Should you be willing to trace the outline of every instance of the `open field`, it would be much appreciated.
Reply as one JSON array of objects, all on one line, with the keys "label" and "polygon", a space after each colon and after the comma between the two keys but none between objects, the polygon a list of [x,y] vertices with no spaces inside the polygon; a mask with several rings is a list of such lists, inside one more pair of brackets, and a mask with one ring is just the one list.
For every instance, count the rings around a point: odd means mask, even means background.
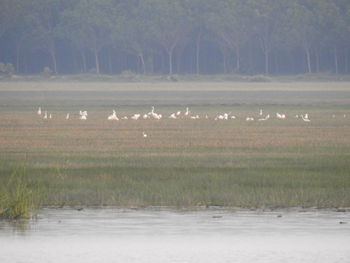
[{"label": "open field", "polygon": [[[182,83],[114,83],[0,82],[0,179],[4,184],[16,169],[25,166],[28,185],[41,185],[45,192],[44,205],[109,205],[132,206],[166,205],[175,206],[213,205],[256,207],[283,207],[298,206],[335,207],[350,206],[350,82],[304,83],[235,83],[231,82],[209,83],[186,82]],[[107,121],[107,117],[115,108],[119,117],[150,112],[152,104],[164,119]],[[185,107],[189,107],[192,115],[201,115],[200,119],[181,118],[174,120],[166,118],[173,112],[180,110],[184,113]],[[237,118],[233,120],[214,120],[216,114],[231,111]],[[245,121],[247,115],[258,119],[260,110],[272,117],[267,121]],[[47,121],[35,114],[39,106],[54,117]],[[88,119],[84,121],[78,119],[79,110],[88,110]],[[311,122],[305,122],[294,116],[309,113]],[[276,119],[276,112],[287,114],[285,120]],[[68,112],[72,115],[69,120],[64,120]],[[142,131],[147,132],[147,139],[142,136]]]}]

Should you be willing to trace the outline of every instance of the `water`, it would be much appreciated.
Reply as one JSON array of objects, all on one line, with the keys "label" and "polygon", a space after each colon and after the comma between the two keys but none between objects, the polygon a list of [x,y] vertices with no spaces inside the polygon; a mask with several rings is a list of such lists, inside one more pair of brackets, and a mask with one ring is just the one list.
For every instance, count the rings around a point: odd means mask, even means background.
[{"label": "water", "polygon": [[206,209],[193,211],[164,209],[150,209],[140,210],[108,208],[104,209],[86,209],[79,211],[72,209],[43,209],[37,220],[12,223],[0,221],[0,262],[24,262],[28,263],[71,262],[79,263],[98,262],[238,262],[315,262],[319,263],[342,262],[350,262],[350,213],[314,210],[305,212],[295,211],[264,212],[221,209]]}]

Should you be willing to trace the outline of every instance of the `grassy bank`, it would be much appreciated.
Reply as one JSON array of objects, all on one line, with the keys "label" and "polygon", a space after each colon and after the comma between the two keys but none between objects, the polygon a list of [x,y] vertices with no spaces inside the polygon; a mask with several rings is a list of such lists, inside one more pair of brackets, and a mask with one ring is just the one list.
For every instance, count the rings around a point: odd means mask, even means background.
[{"label": "grassy bank", "polygon": [[[284,207],[299,206],[324,208],[350,206],[350,98],[346,85],[335,83],[332,90],[317,83],[279,85],[238,86],[230,87],[230,83],[203,86],[206,93],[198,86],[179,84],[173,88],[166,86],[162,93],[162,84],[146,84],[140,87],[132,86],[129,91],[124,84],[114,84],[108,87],[98,83],[68,85],[63,83],[28,84],[30,88],[19,82],[15,88],[2,83],[0,105],[0,180],[3,186],[14,180],[13,172],[20,163],[25,163],[25,190],[34,191],[40,184],[42,205],[96,205],[145,206],[155,205],[178,206],[214,205],[251,207]],[[156,111],[166,116],[161,120],[123,120],[116,122],[107,121],[107,116],[115,107],[119,116],[130,116],[135,112],[144,113],[150,111],[150,105],[156,105]],[[173,120],[165,118],[175,111],[184,109],[188,105],[194,115],[201,115],[201,119],[195,120],[184,118]],[[272,117],[266,122],[245,122],[245,116],[259,117],[259,108]],[[226,121],[214,121],[214,117],[221,112],[232,112],[237,118]],[[39,105],[53,115],[52,120],[44,120],[35,113]],[[89,111],[88,121],[79,121],[77,113],[80,109]],[[12,200],[8,187],[3,187],[0,194],[3,200]],[[306,123],[294,115],[308,113],[312,122]],[[274,116],[276,112],[285,113],[288,117],[281,121]],[[65,120],[66,112],[71,112],[71,119]],[[149,135],[146,139],[142,135],[143,130]],[[15,184],[21,185],[23,180]]]},{"label": "grassy bank", "polygon": [[2,176],[0,192],[0,219],[10,219],[31,218],[35,215],[35,211],[41,207],[43,198],[43,193],[41,187],[39,186],[37,178],[32,177],[28,176],[28,172],[25,167],[18,167],[11,172],[9,177],[5,176]]}]

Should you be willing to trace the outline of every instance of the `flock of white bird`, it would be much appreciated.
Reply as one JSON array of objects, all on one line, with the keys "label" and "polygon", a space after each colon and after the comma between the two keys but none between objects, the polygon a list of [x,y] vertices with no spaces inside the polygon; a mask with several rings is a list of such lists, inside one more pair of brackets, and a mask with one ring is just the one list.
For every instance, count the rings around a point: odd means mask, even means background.
[{"label": "flock of white bird", "polygon": [[[131,119],[133,120],[146,119],[154,119],[159,120],[163,118],[163,115],[155,112],[155,108],[153,105],[150,112],[144,114],[136,113],[129,117],[128,116],[118,117],[116,110],[113,109],[111,114],[107,116],[107,120],[115,120],[115,121]],[[167,117],[170,119],[186,118],[193,119],[200,119],[201,117],[198,114],[193,116],[187,106],[185,112],[177,111],[172,113]],[[270,113],[264,116],[262,108],[260,109],[258,117],[256,118],[252,116],[248,116],[244,119],[247,121],[266,121],[270,119]],[[214,120],[222,120],[237,119],[237,117],[230,112],[228,113],[217,114],[214,118]],[[86,110],[85,111],[79,110],[79,120],[87,120],[88,114]],[[304,114],[296,115],[295,118],[301,118],[305,122],[310,122],[308,113]],[[282,113],[276,113],[276,118],[281,120],[286,119],[286,115]],[[44,111],[43,119],[52,119],[52,113],[48,114],[48,112]],[[40,106],[36,114],[42,116],[42,110]],[[70,120],[70,113],[66,113],[66,120]],[[209,117],[207,114],[201,118],[210,119]]]},{"label": "flock of white bird", "polygon": [[[160,120],[164,117],[162,114],[155,112],[155,108],[156,107],[152,106],[151,111],[144,114],[136,113],[129,117],[128,116],[118,117],[116,110],[113,109],[111,114],[107,116],[107,120],[112,121],[126,120],[130,118],[131,120],[148,119],[153,119]],[[201,119],[199,118],[209,119],[209,116],[207,114],[201,117],[197,114],[193,115],[187,106],[184,112],[180,110],[172,113],[166,118],[171,119],[187,118],[190,119]],[[261,108],[257,117],[252,116],[248,116],[244,119],[247,121],[266,121],[270,119],[270,114],[264,115],[263,111]],[[230,120],[237,119],[237,117],[230,112],[228,113],[222,113],[218,114],[213,118],[215,121],[220,120]],[[41,107],[38,108],[37,115],[42,116],[43,114],[43,119],[52,119],[52,113],[48,114],[46,110],[43,113]],[[297,115],[294,118],[301,119],[305,122],[310,122],[308,113]],[[85,111],[79,110],[79,120],[87,120],[88,114],[86,110]],[[286,115],[282,113],[276,112],[276,118],[282,120],[286,119]],[[67,113],[65,119],[68,120],[70,119],[70,113]],[[142,134],[144,138],[147,138],[148,136],[144,131]]]},{"label": "flock of white bird", "polygon": [[[150,119],[161,120],[163,117],[163,115],[155,112],[155,108],[156,107],[152,106],[151,111],[144,114],[136,113],[129,117],[128,116],[118,117],[116,110],[113,109],[111,114],[107,116],[107,120],[111,121],[128,120],[129,118],[132,120],[146,119]],[[172,113],[166,118],[171,119],[198,119],[202,118],[206,119],[210,119],[208,115],[206,114],[201,117],[197,114],[193,115],[187,106],[184,112],[180,110]],[[264,115],[263,111],[261,108],[257,116],[248,116],[244,119],[248,122],[255,121],[266,121],[270,119],[270,114]],[[238,118],[230,112],[228,113],[222,113],[218,114],[213,118],[215,121],[220,120],[233,120]],[[47,110],[43,111],[40,106],[36,113],[44,119],[51,119],[53,118],[52,114],[47,112]],[[305,122],[310,122],[309,113],[302,114],[296,115],[295,116],[296,119],[300,119]],[[83,120],[87,120],[88,114],[86,110],[80,110],[78,119]],[[275,112],[276,119],[283,120],[287,118],[284,113]],[[70,113],[67,113],[65,119],[68,120],[70,119]],[[143,131],[142,136],[147,139],[148,135]],[[335,114],[331,116],[335,119]],[[342,117],[346,118],[345,113]]]}]

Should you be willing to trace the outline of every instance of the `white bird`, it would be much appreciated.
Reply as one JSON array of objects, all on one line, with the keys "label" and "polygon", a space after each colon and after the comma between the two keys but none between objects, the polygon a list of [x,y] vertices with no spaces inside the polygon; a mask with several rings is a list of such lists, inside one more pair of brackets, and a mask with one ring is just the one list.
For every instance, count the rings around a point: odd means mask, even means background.
[{"label": "white bird", "polygon": [[285,114],[276,113],[276,117],[279,119],[285,119],[286,118]]},{"label": "white bird", "polygon": [[196,116],[192,116],[189,118],[194,119],[199,119],[200,118],[199,115],[194,115]]},{"label": "white bird", "polygon": [[219,120],[217,119],[222,120],[224,119],[224,115],[220,115],[222,114],[218,115],[217,115],[215,119],[215,120]]},{"label": "white bird", "polygon": [[231,118],[232,119],[236,119],[236,116],[232,115]]},{"label": "white bird", "polygon": [[153,105],[152,108],[151,112],[148,113],[149,116],[152,116],[154,113],[155,107]]},{"label": "white bird", "polygon": [[179,116],[181,113],[181,111],[177,111],[176,115]]},{"label": "white bird", "polygon": [[246,121],[254,121],[254,118],[252,117],[248,117],[250,116],[246,117]]},{"label": "white bird", "polygon": [[158,114],[154,113],[153,118],[158,119],[156,120],[160,120],[162,118],[162,114]]},{"label": "white bird", "polygon": [[173,113],[168,117],[171,119],[177,119],[176,115],[177,114]]},{"label": "white bird", "polygon": [[305,116],[301,115],[302,120],[305,122],[310,122],[310,120],[308,114],[303,115]]},{"label": "white bird", "polygon": [[67,113],[66,118],[67,121],[70,117],[70,113]]},{"label": "white bird", "polygon": [[49,119],[52,119],[52,114],[49,114]]},{"label": "white bird", "polygon": [[114,109],[113,112],[111,115],[109,115],[107,119],[110,120],[119,120],[119,119],[116,114],[116,112]]},{"label": "white bird", "polygon": [[47,111],[46,112],[45,110],[43,119],[47,119],[48,118]]},{"label": "white bird", "polygon": [[87,120],[87,115],[88,117],[87,111],[81,111],[80,109],[79,114],[80,115],[79,118],[81,120]]},{"label": "white bird", "polygon": [[258,121],[265,121],[269,119],[270,117],[269,113],[268,115],[267,115],[263,118],[258,119]]},{"label": "white bird", "polygon": [[148,135],[143,131],[142,134],[144,138],[147,138]]},{"label": "white bird", "polygon": [[127,120],[128,118],[129,117],[125,116],[121,118],[123,120]]},{"label": "white bird", "polygon": [[39,107],[37,113],[39,115],[41,115],[42,114],[41,107]]},{"label": "white bird", "polygon": [[132,118],[130,119],[137,120],[140,118],[141,114],[135,114],[131,117]]},{"label": "white bird", "polygon": [[259,114],[261,117],[263,114],[263,112],[261,108]]},{"label": "white bird", "polygon": [[188,107],[186,107],[186,111],[184,115],[187,116],[188,116],[190,112]]},{"label": "white bird", "polygon": [[148,119],[149,117],[149,115],[148,114],[144,114],[143,117],[143,119]]},{"label": "white bird", "polygon": [[79,113],[81,116],[85,115],[83,116],[88,116],[86,109],[85,111],[81,111],[80,109]]}]

